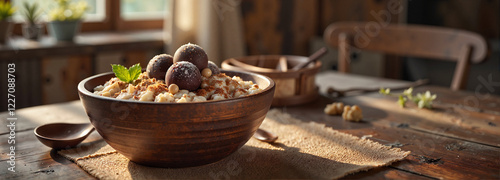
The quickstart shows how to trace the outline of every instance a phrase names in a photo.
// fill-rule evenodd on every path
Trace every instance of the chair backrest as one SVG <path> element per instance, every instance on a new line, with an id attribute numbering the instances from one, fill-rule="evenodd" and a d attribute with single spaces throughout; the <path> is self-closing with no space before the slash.
<path id="1" fill-rule="evenodd" d="M 324 35 L 324 41 L 331 46 L 339 48 L 339 72 L 349 72 L 349 66 L 351 49 L 356 48 L 356 49 L 372 51 L 404 56 L 428 58 L 458 62 L 457 64 L 451 85 L 451 89 L 456 90 L 465 88 L 469 70 L 471 63 L 479 63 L 483 61 L 487 55 L 488 49 L 486 41 L 478 34 L 466 31 L 454 29 L 419 25 L 411 25 L 383 24 L 375 22 L 341 22 L 330 24 L 326 29 Z"/>

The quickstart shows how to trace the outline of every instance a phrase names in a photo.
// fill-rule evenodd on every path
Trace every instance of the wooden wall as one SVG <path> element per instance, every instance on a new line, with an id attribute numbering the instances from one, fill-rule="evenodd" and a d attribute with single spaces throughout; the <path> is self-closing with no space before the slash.
<path id="1" fill-rule="evenodd" d="M 488 39 L 500 39 L 500 0 L 455 0 L 451 1 L 437 1 L 437 9 L 436 16 L 440 18 L 440 25 L 446 27 L 461 29 L 476 32 L 482 35 Z"/>
<path id="2" fill-rule="evenodd" d="M 242 3 L 244 22 L 245 39 L 247 43 L 247 51 L 249 55 L 264 54 L 289 54 L 304 55 L 308 54 L 308 43 L 311 37 L 315 36 L 318 32 L 319 14 L 319 1 L 317 0 L 255 0 L 244 0 Z"/>
<path id="3" fill-rule="evenodd" d="M 368 21 L 377 20 L 372 13 L 378 13 L 379 11 L 386 10 L 389 2 L 394 1 L 398 2 L 401 0 L 364 0 L 360 1 L 344 0 L 242 0 L 242 6 L 244 22 L 245 39 L 247 43 L 248 55 L 269 54 L 309 55 L 309 43 L 313 37 L 322 36 L 325 28 L 331 23 L 341 21 Z M 399 22 L 399 14 L 391 15 L 391 22 Z"/>

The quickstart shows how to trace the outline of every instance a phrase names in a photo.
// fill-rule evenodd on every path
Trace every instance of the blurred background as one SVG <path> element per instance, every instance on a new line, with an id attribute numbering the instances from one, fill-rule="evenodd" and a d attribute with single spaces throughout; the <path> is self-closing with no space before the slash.
<path id="1" fill-rule="evenodd" d="M 23 2 L 39 4 L 41 16 L 37 23 L 46 27 L 49 21 L 46 15 L 56 4 L 51 0 L 8 0 L 17 10 L 10 19 L 13 25 L 8 40 L 0 46 L 0 74 L 7 74 L 7 63 L 16 63 L 16 108 L 70 101 L 78 99 L 76 86 L 81 80 L 94 74 L 111 71 L 111 64 L 122 64 L 129 66 L 139 63 L 145 68 L 150 58 L 159 53 L 172 53 L 181 45 L 189 42 L 201 45 L 207 52 L 209 59 L 219 64 L 225 59 L 238 56 L 276 54 L 308 56 L 317 49 L 328 46 L 323 42 L 323 33 L 328 24 L 344 21 L 387 21 L 394 24 L 417 24 L 437 26 L 466 30 L 477 33 L 484 37 L 488 43 L 490 51 L 486 61 L 472 66 L 468 82 L 467 89 L 474 91 L 480 82 L 478 78 L 492 76 L 493 82 L 500 82 L 500 59 L 499 55 L 500 37 L 500 0 L 305 0 L 150 0 L 146 1 L 134 0 L 84 0 L 88 5 L 79 33 L 72 42 L 60 42 L 51 37 L 43 27 L 42 37 L 33 41 L 23 37 L 23 24 L 27 24 L 23 12 Z M 370 76 L 413 81 L 427 77 L 432 84 L 449 87 L 456 63 L 445 61 L 434 61 L 388 55 L 370 52 L 356 51 L 351 60 L 352 73 Z M 330 49 L 329 53 L 321 59 L 324 71 L 337 69 L 337 49 Z M 7 86 L 7 77 L 1 78 L 0 101 L 6 102 Z M 402 7 L 403 11 L 386 16 L 381 15 L 394 5 Z M 496 87 L 493 93 L 500 94 L 500 87 Z M 7 106 L 1 106 L 0 111 L 5 111 Z"/>

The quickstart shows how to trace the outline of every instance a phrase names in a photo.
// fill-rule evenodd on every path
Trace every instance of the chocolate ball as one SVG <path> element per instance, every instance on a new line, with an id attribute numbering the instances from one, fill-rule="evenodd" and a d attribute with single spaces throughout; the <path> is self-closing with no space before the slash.
<path id="1" fill-rule="evenodd" d="M 200 70 L 193 64 L 189 62 L 183 61 L 175 63 L 168 69 L 168 70 L 165 76 L 165 83 L 169 86 L 172 84 L 176 84 L 181 90 L 184 89 L 189 91 L 193 91 L 198 89 L 201 83 L 201 77 Z"/>
<path id="2" fill-rule="evenodd" d="M 153 57 L 149 62 L 147 66 L 146 71 L 149 77 L 151 78 L 155 78 L 160 80 L 164 80 L 167 71 L 173 63 L 173 58 L 171 55 L 165 54 L 161 54 Z"/>
<path id="3" fill-rule="evenodd" d="M 208 66 L 208 59 L 207 55 L 203 49 L 199 46 L 195 44 L 191 44 L 189 43 L 184 45 L 177 49 L 174 55 L 173 60 L 174 63 L 183 61 L 187 61 L 192 63 L 200 70 L 202 70 Z"/>
<path id="4" fill-rule="evenodd" d="M 215 75 L 220 74 L 220 70 L 218 66 L 213 62 L 212 61 L 208 61 L 208 69 L 209 67 L 212 72 L 212 75 Z"/>

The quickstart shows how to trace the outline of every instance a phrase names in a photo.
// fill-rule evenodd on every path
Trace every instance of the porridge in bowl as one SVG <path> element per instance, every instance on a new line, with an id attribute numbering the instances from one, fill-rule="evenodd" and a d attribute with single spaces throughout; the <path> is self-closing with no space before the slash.
<path id="1" fill-rule="evenodd" d="M 171 88 L 162 80 L 158 80 L 155 78 L 149 78 L 145 72 L 140 75 L 140 77 L 132 83 L 127 83 L 122 81 L 115 77 L 106 82 L 104 85 L 97 86 L 94 90 L 94 94 L 120 99 L 142 101 L 167 102 L 175 102 L 179 103 L 184 102 L 199 102 L 211 100 L 220 100 L 240 97 L 257 93 L 261 91 L 258 86 L 251 81 L 244 81 L 237 76 L 230 77 L 222 73 L 208 77 L 202 77 L 202 82 L 200 88 L 195 91 L 181 90 L 175 91 L 175 89 Z"/>
<path id="2" fill-rule="evenodd" d="M 259 86 L 251 81 L 243 81 L 240 77 L 236 76 L 230 77 L 223 73 L 220 73 L 220 69 L 212 62 L 208 60 L 206 55 L 202 48 L 193 44 L 187 44 L 182 46 L 178 49 L 173 57 L 165 54 L 158 55 L 151 59 L 145 72 L 137 74 L 138 78 L 126 81 L 119 77 L 121 73 L 113 67 L 113 70 L 117 77 L 112 78 L 103 85 L 100 85 L 94 88 L 94 94 L 101 96 L 127 100 L 162 102 L 171 103 L 200 102 L 214 100 L 221 100 L 235 98 L 257 93 L 263 90 Z M 124 73 L 128 73 L 134 66 Z"/>

